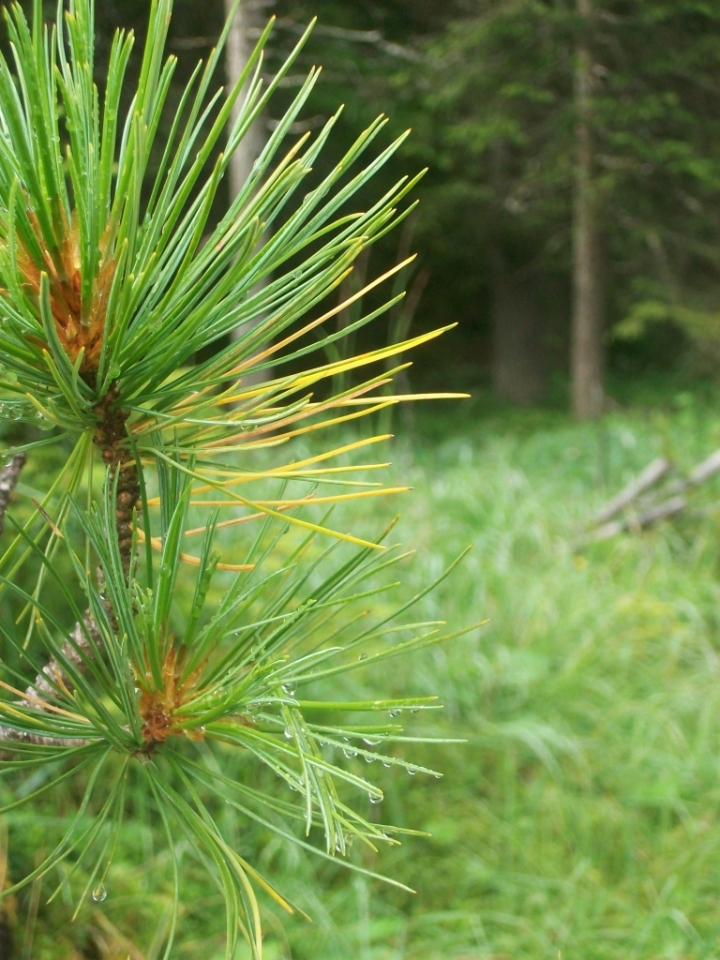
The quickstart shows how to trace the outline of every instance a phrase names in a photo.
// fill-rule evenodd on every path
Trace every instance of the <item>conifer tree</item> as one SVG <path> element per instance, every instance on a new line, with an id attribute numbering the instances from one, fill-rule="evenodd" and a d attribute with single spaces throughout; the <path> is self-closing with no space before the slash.
<path id="1" fill-rule="evenodd" d="M 399 491 L 374 480 L 382 462 L 353 466 L 353 456 L 389 439 L 367 432 L 340 437 L 337 430 L 412 397 L 392 395 L 392 358 L 434 338 L 440 331 L 343 359 L 332 359 L 335 341 L 386 315 L 403 295 L 392 293 L 342 331 L 331 332 L 327 322 L 351 304 L 335 297 L 361 253 L 404 219 L 414 206 L 406 199 L 420 177 L 404 177 L 373 199 L 372 180 L 405 139 L 378 147 L 386 120 L 381 116 L 350 145 L 341 162 L 315 181 L 311 172 L 337 121 L 336 114 L 312 137 L 289 138 L 319 76 L 312 68 L 227 211 L 213 220 L 214 204 L 235 152 L 293 66 L 312 28 L 305 31 L 277 75 L 266 81 L 263 53 L 274 24 L 269 23 L 232 89 L 215 89 L 231 24 L 189 82 L 163 143 L 158 138 L 177 61 L 164 55 L 173 0 L 152 0 L 137 87 L 125 112 L 124 81 L 135 38 L 116 32 L 102 94 L 94 80 L 94 0 L 59 0 L 55 24 L 43 24 L 42 0 L 35 0 L 30 24 L 17 3 L 6 10 L 12 57 L 0 59 L 0 385 L 3 417 L 36 432 L 5 450 L 10 459 L 0 481 L 0 516 L 4 522 L 0 592 L 21 610 L 18 628 L 2 619 L 1 775 L 18 784 L 44 769 L 42 787 L 19 794 L 27 804 L 71 781 L 81 801 L 34 869 L 16 882 L 16 890 L 66 864 L 64 876 L 82 875 L 80 899 L 103 900 L 130 793 L 144 795 L 165 836 L 174 877 L 175 909 L 163 956 L 171 956 L 182 886 L 175 839 L 184 834 L 221 889 L 227 905 L 227 957 L 243 935 L 257 958 L 263 954 L 258 890 L 291 911 L 281 892 L 233 847 L 215 811 L 218 806 L 324 857 L 345 857 L 353 840 L 370 847 L 396 842 L 398 831 L 356 811 L 351 794 L 380 803 L 381 790 L 341 760 L 343 752 L 420 773 L 392 747 L 403 735 L 399 714 L 433 706 L 433 698 L 344 700 L 336 678 L 447 638 L 439 625 L 405 615 L 426 593 L 389 603 L 386 574 L 405 556 L 392 541 L 392 527 L 369 537 L 346 527 L 347 509 Z M 61 458 L 43 493 L 10 503 L 26 460 L 43 457 L 49 450 Z M 226 774 L 226 758 L 239 752 L 278 775 L 276 792 Z M 352 303 L 387 284 L 406 264 L 400 264 L 353 295 Z M 260 384 L 249 375 L 273 370 Z"/>

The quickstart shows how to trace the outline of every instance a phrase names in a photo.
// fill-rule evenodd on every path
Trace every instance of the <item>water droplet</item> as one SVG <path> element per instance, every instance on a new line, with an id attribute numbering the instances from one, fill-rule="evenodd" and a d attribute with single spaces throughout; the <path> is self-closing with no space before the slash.
<path id="1" fill-rule="evenodd" d="M 381 742 L 380 739 L 374 738 L 363 738 L 364 743 L 369 746 L 376 746 Z"/>
<path id="2" fill-rule="evenodd" d="M 368 658 L 368 654 L 366 653 L 361 653 L 358 658 L 359 661 L 362 661 L 367 659 Z"/>
<path id="3" fill-rule="evenodd" d="M 291 683 L 283 684 L 281 688 L 284 695 L 291 698 L 295 697 L 296 689 L 296 685 Z"/>
<path id="4" fill-rule="evenodd" d="M 420 708 L 414 707 L 416 708 L 411 708 L 410 713 L 412 714 L 416 714 L 418 713 Z"/>
<path id="5" fill-rule="evenodd" d="M 357 755 L 355 750 L 349 749 L 343 749 L 343 753 L 345 757 L 349 759 L 354 757 Z"/>
<path id="6" fill-rule="evenodd" d="M 104 884 L 100 883 L 92 892 L 92 899 L 96 902 L 102 902 L 106 900 L 107 896 L 107 891 Z"/>
<path id="7" fill-rule="evenodd" d="M 442 774 L 438 773 L 437 773 L 433 775 L 435 779 L 440 779 L 442 778 Z"/>
<path id="8" fill-rule="evenodd" d="M 383 799 L 383 795 L 369 794 L 369 799 L 371 804 L 376 805 L 381 803 Z"/>
<path id="9" fill-rule="evenodd" d="M 284 735 L 286 739 L 291 740 L 293 737 L 293 732 L 288 726 L 284 731 Z"/>
<path id="10" fill-rule="evenodd" d="M 386 768 L 390 768 L 392 764 L 389 762 L 383 761 L 382 764 L 382 766 Z"/>
<path id="11" fill-rule="evenodd" d="M 389 712 L 389 716 L 392 720 L 393 719 L 399 716 L 401 712 L 398 708 L 394 710 L 390 710 Z"/>
<path id="12" fill-rule="evenodd" d="M 364 754 L 364 759 L 366 763 L 372 763 L 375 759 L 376 758 L 371 755 L 366 754 L 365 756 Z"/>
<path id="13" fill-rule="evenodd" d="M 416 770 L 412 769 L 408 769 L 407 771 L 408 775 L 413 776 L 415 776 L 417 772 Z"/>
<path id="14" fill-rule="evenodd" d="M 289 786 L 291 791 L 298 792 L 298 787 L 292 783 L 290 783 Z"/>

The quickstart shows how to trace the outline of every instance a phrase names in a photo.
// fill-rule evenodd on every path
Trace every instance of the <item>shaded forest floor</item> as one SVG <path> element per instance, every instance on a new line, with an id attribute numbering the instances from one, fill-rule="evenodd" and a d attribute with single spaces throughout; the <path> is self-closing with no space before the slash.
<path id="1" fill-rule="evenodd" d="M 358 687 L 439 693 L 445 708 L 431 721 L 409 718 L 412 731 L 466 739 L 465 745 L 412 747 L 412 759 L 445 770 L 444 781 L 373 770 L 387 797 L 378 817 L 431 833 L 364 863 L 416 888 L 414 897 L 315 862 L 230 824 L 246 857 L 258 856 L 265 871 L 313 917 L 313 923 L 268 913 L 267 960 L 483 960 L 711 958 L 720 957 L 720 478 L 699 489 L 687 514 L 655 529 L 580 548 L 576 544 L 593 512 L 656 455 L 667 454 L 685 471 L 720 446 L 720 398 L 684 391 L 651 406 L 636 405 L 611 413 L 600 424 L 578 425 L 553 412 L 464 414 L 419 421 L 419 438 L 398 441 L 392 479 L 411 482 L 414 490 L 404 505 L 401 539 L 418 549 L 402 589 L 408 593 L 437 573 L 470 542 L 475 548 L 459 570 L 424 604 L 427 618 L 442 616 L 457 626 L 488 616 L 489 625 L 459 641 L 414 657 L 400 675 L 358 678 Z M 148 874 L 120 853 L 108 883 L 108 899 L 86 907 L 73 930 L 69 904 L 26 893 L 16 902 L 19 957 L 156 960 L 163 954 L 151 931 L 169 915 L 162 863 Z M 183 934 L 172 957 L 221 960 L 224 927 L 220 898 L 188 857 Z M 32 849 L 52 819 L 49 807 L 43 816 L 11 820 L 11 832 Z M 154 858 L 152 832 L 131 828 L 124 848 Z M 29 955 L 20 946 L 29 928 L 35 939 Z"/>

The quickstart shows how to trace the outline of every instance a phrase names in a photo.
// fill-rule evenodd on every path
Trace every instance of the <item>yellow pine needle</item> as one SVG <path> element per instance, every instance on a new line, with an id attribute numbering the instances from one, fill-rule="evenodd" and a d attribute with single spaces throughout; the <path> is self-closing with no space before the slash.
<path id="1" fill-rule="evenodd" d="M 272 345 L 241 364 L 228 374 L 230 375 L 239 374 L 249 369 L 254 365 L 272 355 L 345 310 L 372 290 L 402 270 L 416 259 L 415 254 L 395 266 L 384 274 L 367 285 L 358 292 L 323 315 L 284 339 Z M 348 270 L 347 277 L 352 270 Z"/>
<path id="2" fill-rule="evenodd" d="M 52 519 L 39 502 L 32 497 L 31 500 L 36 509 L 46 522 L 57 538 L 65 540 L 64 535 Z"/>
<path id="3" fill-rule="evenodd" d="M 23 692 L 0 680 L 0 688 L 4 689 L 23 700 L 27 700 L 40 707 L 46 712 L 50 712 L 84 723 L 89 724 L 91 721 L 84 717 L 66 710 L 54 706 L 41 699 L 30 694 L 27 691 Z M 17 710 L 9 704 L 0 701 L 0 711 L 4 711 L 23 718 L 28 719 L 26 715 L 21 710 Z"/>
<path id="4" fill-rule="evenodd" d="M 391 380 L 383 379 L 378 381 L 374 380 L 357 388 L 323 402 L 310 411 L 309 404 L 305 406 L 300 410 L 283 418 L 264 424 L 253 429 L 250 433 L 244 431 L 222 439 L 209 444 L 211 448 L 231 443 L 234 439 L 243 439 L 249 436 L 255 437 L 270 432 L 278 431 L 292 424 L 306 419 L 311 413 L 314 415 L 324 410 L 330 410 L 341 405 L 346 398 L 360 397 L 377 387 L 387 384 Z M 295 434 L 280 434 L 273 439 L 285 439 Z M 222 421 L 218 421 L 218 426 L 222 426 Z"/>
<path id="5" fill-rule="evenodd" d="M 29 401 L 48 422 L 54 422 L 54 418 L 47 408 L 46 408 L 30 393 L 28 392 L 24 394 L 25 398 Z"/>
<path id="6" fill-rule="evenodd" d="M 260 874 L 244 859 L 239 854 L 235 853 L 235 856 L 249 876 L 282 908 L 291 915 L 295 914 L 296 910 L 307 920 L 311 923 L 311 918 L 303 911 L 299 908 L 294 907 Z"/>
<path id="7" fill-rule="evenodd" d="M 393 405 L 383 398 L 380 402 L 376 399 L 373 407 L 366 407 L 356 412 L 315 423 L 306 425 L 295 430 L 281 434 L 275 439 L 286 441 L 299 436 L 303 436 L 307 434 L 371 415 Z M 213 443 L 208 445 L 208 449 L 214 449 L 217 445 Z M 227 441 L 221 441 L 220 443 L 224 443 Z"/>
<path id="8" fill-rule="evenodd" d="M 433 400 L 460 399 L 469 399 L 472 395 L 461 393 L 430 393 L 426 394 L 390 395 L 386 397 L 378 398 L 369 397 L 363 398 L 349 399 L 342 405 L 365 405 L 374 403 L 380 400 L 389 404 L 418 401 Z"/>
<path id="9" fill-rule="evenodd" d="M 203 480 L 209 484 L 210 489 L 224 492 L 238 503 L 242 505 L 264 513 L 270 517 L 283 520 L 287 523 L 308 530 L 368 549 L 377 550 L 384 552 L 387 548 L 379 544 L 364 540 L 350 534 L 346 534 L 294 516 L 285 516 L 280 512 L 269 507 L 260 507 L 256 501 L 244 497 L 227 489 L 227 485 L 219 482 L 213 482 L 187 467 L 175 463 L 175 468 L 198 480 Z"/>
<path id="10" fill-rule="evenodd" d="M 310 496 L 302 499 L 290 500 L 257 501 L 258 504 L 265 506 L 275 506 L 280 510 L 285 510 L 300 506 L 308 506 L 321 505 L 378 496 L 391 495 L 407 492 L 412 488 L 408 487 L 398 487 L 371 491 L 362 491 L 355 493 L 321 497 Z M 221 522 L 216 525 L 216 529 L 222 529 L 238 525 L 253 520 L 262 518 L 264 514 L 259 513 Z M 236 508 L 236 504 L 225 501 L 194 501 L 192 505 L 205 507 L 230 506 Z M 199 527 L 187 531 L 183 535 L 187 537 L 201 535 L 206 532 L 206 527 Z M 159 542 L 160 538 L 155 538 Z"/>
<path id="11" fill-rule="evenodd" d="M 286 384 L 286 388 L 295 391 L 312 386 L 322 380 L 349 372 L 363 366 L 393 357 L 433 340 L 457 325 L 453 324 L 393 345 L 364 353 L 348 359 L 325 365 L 310 371 Z M 321 411 L 338 407 L 358 404 L 352 401 L 362 393 L 388 384 L 392 380 L 386 376 L 363 386 L 353 393 L 342 395 L 320 404 L 309 403 L 290 417 L 259 426 L 250 431 L 253 437 L 260 434 L 278 430 L 290 423 L 304 419 Z M 466 399 L 469 394 L 444 393 L 411 395 L 391 395 L 383 400 L 387 403 L 395 403 L 437 399 Z M 248 436 L 248 430 L 214 442 L 207 448 L 219 447 Z M 233 403 L 251 397 L 250 393 L 232 395 L 218 400 L 218 404 Z M 275 381 L 255 393 L 259 397 L 271 387 L 279 385 L 284 381 Z M 219 417 L 211 419 L 219 425 L 234 426 L 233 421 L 225 421 Z M 392 370 L 393 374 L 407 368 L 411 364 L 403 364 Z M 298 434 L 289 434 L 276 439 L 287 439 Z M 279 408 L 266 408 L 264 412 L 269 413 Z M 368 398 L 367 402 L 376 402 L 377 398 Z"/>
<path id="12" fill-rule="evenodd" d="M 292 471 L 283 470 L 282 477 L 315 477 L 361 471 L 367 471 L 388 468 L 391 462 L 381 463 L 353 465 L 341 467 Z M 341 483 L 366 486 L 381 486 L 381 481 L 337 481 Z M 237 476 L 236 471 L 220 470 L 208 470 L 208 473 L 214 473 L 218 476 Z M 262 476 L 276 479 L 276 472 L 270 472 Z M 256 479 L 255 475 L 249 475 L 247 480 Z"/>
<path id="13" fill-rule="evenodd" d="M 216 568 L 221 571 L 232 572 L 249 572 L 255 570 L 255 565 L 244 565 L 230 564 L 219 562 Z M 201 563 L 201 559 L 192 555 L 180 553 L 180 560 L 188 565 L 195 567 L 200 567 Z M 151 538 L 151 544 L 154 550 L 161 553 L 163 549 L 163 543 L 161 537 Z M 146 536 L 142 528 L 137 528 L 138 539 L 140 543 L 146 543 Z"/>
<path id="14" fill-rule="evenodd" d="M 203 493 L 211 492 L 225 488 L 263 479 L 283 479 L 290 475 L 295 475 L 299 470 L 341 455 L 349 453 L 366 446 L 391 439 L 393 434 L 386 434 L 359 440 L 324 453 L 271 470 L 254 473 L 239 473 L 232 475 L 232 479 L 225 481 L 217 481 L 211 485 L 207 484 L 193 489 L 191 495 L 196 496 Z M 159 506 L 161 502 L 159 496 L 148 500 L 148 506 Z M 340 470 L 353 470 L 368 469 L 365 467 L 350 467 L 334 468 Z M 382 464 L 375 467 L 386 466 Z"/>
<path id="15" fill-rule="evenodd" d="M 320 366 L 310 370 L 292 381 L 293 388 L 298 389 L 311 385 L 330 376 L 335 376 L 390 357 L 396 356 L 439 337 L 458 325 L 454 323 L 407 340 L 381 348 L 356 355 L 353 357 Z"/>

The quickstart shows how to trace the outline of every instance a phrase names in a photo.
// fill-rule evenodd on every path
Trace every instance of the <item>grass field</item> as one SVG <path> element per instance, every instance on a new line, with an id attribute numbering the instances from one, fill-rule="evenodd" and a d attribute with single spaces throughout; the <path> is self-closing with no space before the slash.
<path id="1" fill-rule="evenodd" d="M 709 960 L 720 956 L 720 480 L 708 484 L 695 495 L 691 510 L 669 525 L 585 547 L 580 545 L 587 520 L 598 507 L 656 455 L 666 453 L 685 471 L 720 445 L 720 404 L 685 392 L 656 407 L 612 413 L 600 424 L 578 426 L 554 413 L 472 415 L 423 423 L 420 440 L 397 442 L 393 476 L 415 487 L 404 507 L 401 539 L 418 549 L 403 590 L 422 585 L 470 542 L 475 548 L 455 575 L 425 602 L 425 612 L 458 626 L 487 617 L 489 624 L 467 637 L 404 662 L 401 672 L 357 679 L 358 686 L 439 694 L 445 709 L 428 720 L 410 717 L 412 731 L 466 739 L 465 745 L 413 747 L 412 759 L 445 770 L 444 780 L 376 771 L 387 797 L 380 817 L 431 833 L 365 863 L 416 888 L 415 897 L 356 877 L 338 867 L 318 865 L 275 844 L 263 847 L 238 824 L 237 838 L 314 920 L 267 918 L 269 960 L 575 960 Z M 80 957 L 157 960 L 158 948 L 135 938 L 135 931 L 161 920 L 167 899 L 161 884 L 119 858 L 105 903 L 88 906 L 77 929 L 95 942 L 94 953 L 57 952 L 72 940 L 68 904 L 47 908 L 27 895 L 18 901 L 18 930 L 34 930 L 33 958 Z M 196 880 L 188 860 L 190 903 L 177 958 L 221 959 L 222 923 L 219 899 Z M 30 844 L 44 825 L 23 818 L 10 824 Z M 152 836 L 143 841 L 152 859 Z"/>

